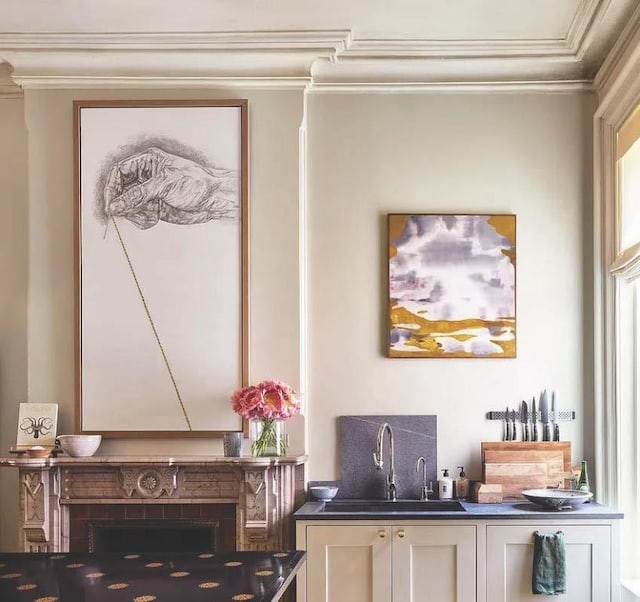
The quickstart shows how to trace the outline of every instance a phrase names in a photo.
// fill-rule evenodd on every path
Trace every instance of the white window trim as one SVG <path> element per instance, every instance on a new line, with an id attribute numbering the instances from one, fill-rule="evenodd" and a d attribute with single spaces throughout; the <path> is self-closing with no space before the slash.
<path id="1" fill-rule="evenodd" d="M 619 368 L 619 342 L 616 335 L 616 323 L 619 318 L 618 295 L 620 282 L 608 272 L 619 251 L 620 229 L 618 222 L 618 200 L 616 194 L 616 132 L 640 102 L 640 27 L 635 22 L 633 31 L 623 33 L 625 49 L 614 48 L 612 54 L 619 53 L 612 78 L 608 81 L 606 94 L 601 100 L 594 117 L 594 393 L 596 480 L 598 501 L 616 507 L 620 500 L 620 416 L 617 404 L 620 398 L 617 388 Z M 636 475 L 640 467 L 636 466 Z"/>

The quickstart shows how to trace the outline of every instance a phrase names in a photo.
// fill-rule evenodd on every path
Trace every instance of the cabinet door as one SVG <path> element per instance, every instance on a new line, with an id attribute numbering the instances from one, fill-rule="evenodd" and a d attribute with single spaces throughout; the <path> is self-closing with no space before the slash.
<path id="1" fill-rule="evenodd" d="M 592 525 L 572 526 L 552 525 L 487 526 L 487 602 L 542 602 L 543 600 L 569 602 L 607 602 L 611 600 L 611 557 L 610 544 L 611 538 L 610 527 L 606 525 Z M 567 593 L 557 596 L 532 595 L 532 581 L 534 530 L 552 533 L 560 530 L 564 531 L 566 548 Z"/>
<path id="2" fill-rule="evenodd" d="M 476 602 L 476 526 L 396 526 L 392 527 L 393 547 L 393 602 L 421 602 L 428 600 L 443 602 Z"/>
<path id="3" fill-rule="evenodd" d="M 307 602 L 391 602 L 391 529 L 387 526 L 363 525 L 325 526 L 319 525 L 307 526 L 307 561 L 306 582 Z"/>

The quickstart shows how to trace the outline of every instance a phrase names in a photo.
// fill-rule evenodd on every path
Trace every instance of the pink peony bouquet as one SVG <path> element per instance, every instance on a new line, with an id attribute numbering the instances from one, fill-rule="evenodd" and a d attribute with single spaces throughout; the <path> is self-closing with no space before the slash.
<path id="1" fill-rule="evenodd" d="M 232 404 L 233 410 L 245 419 L 257 418 L 258 419 L 283 420 L 300 413 L 300 403 L 293 388 L 287 384 L 274 380 L 265 380 L 253 385 L 247 386 L 237 390 L 232 397 Z"/>

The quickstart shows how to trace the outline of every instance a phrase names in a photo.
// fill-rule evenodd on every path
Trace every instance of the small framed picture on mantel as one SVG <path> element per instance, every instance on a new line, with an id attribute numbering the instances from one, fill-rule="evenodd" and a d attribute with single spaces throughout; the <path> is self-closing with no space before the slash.
<path id="1" fill-rule="evenodd" d="M 58 403 L 20 403 L 18 421 L 18 425 L 16 445 L 16 450 L 25 450 L 35 446 L 48 447 L 54 448 L 57 431 Z"/>
<path id="2" fill-rule="evenodd" d="M 388 214 L 388 356 L 398 358 L 516 358 L 516 215 L 462 214 Z"/>

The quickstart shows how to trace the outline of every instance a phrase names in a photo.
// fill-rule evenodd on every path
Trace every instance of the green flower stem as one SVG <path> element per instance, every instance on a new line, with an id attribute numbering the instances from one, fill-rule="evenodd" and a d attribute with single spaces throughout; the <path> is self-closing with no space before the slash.
<path id="1" fill-rule="evenodd" d="M 285 455 L 286 451 L 286 441 L 284 437 L 278 435 L 277 430 L 276 419 L 262 418 L 262 431 L 258 438 L 251 443 L 251 451 L 253 456 Z"/>

